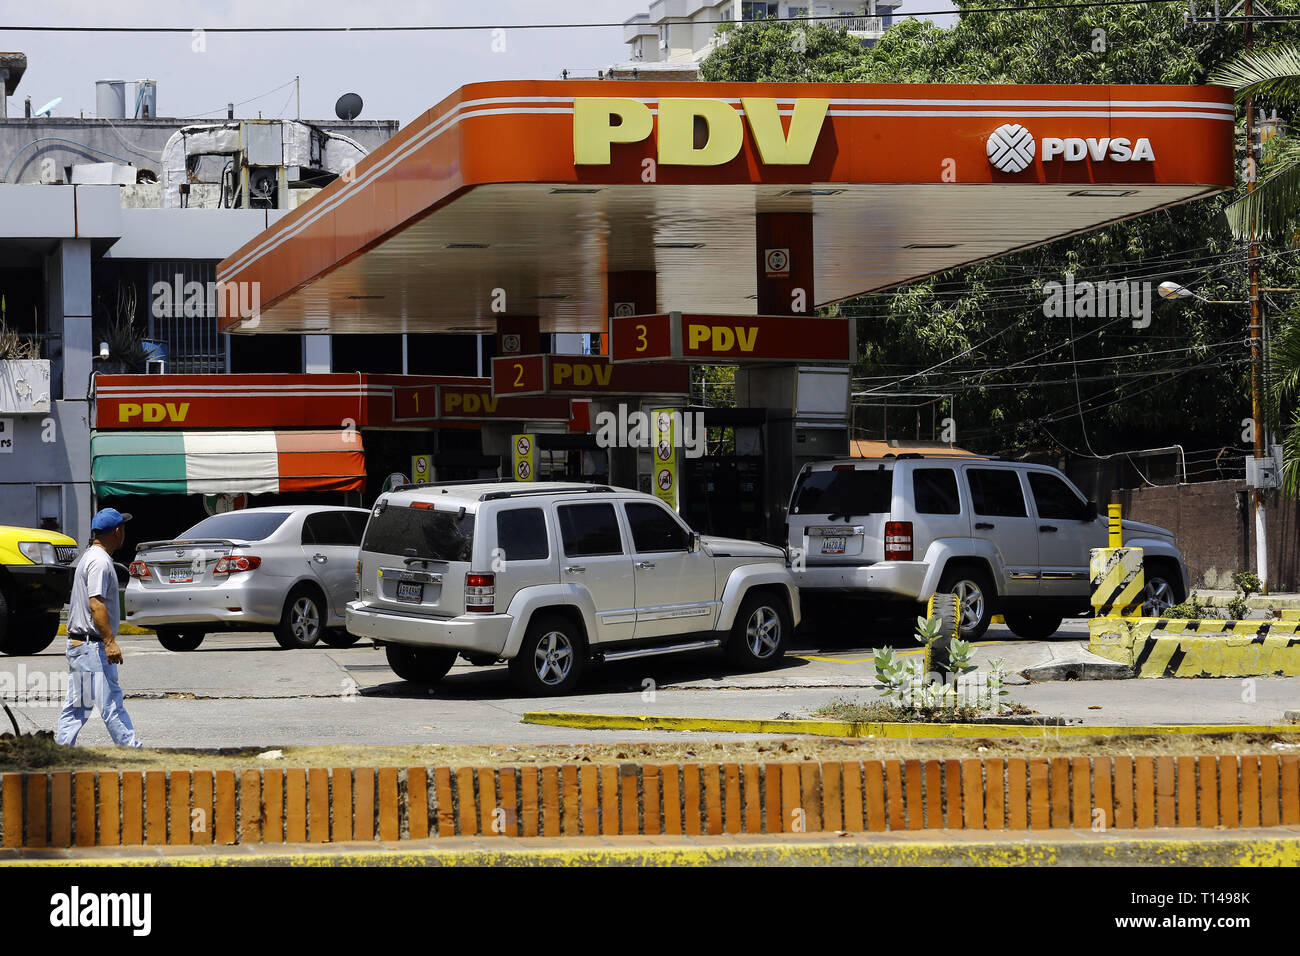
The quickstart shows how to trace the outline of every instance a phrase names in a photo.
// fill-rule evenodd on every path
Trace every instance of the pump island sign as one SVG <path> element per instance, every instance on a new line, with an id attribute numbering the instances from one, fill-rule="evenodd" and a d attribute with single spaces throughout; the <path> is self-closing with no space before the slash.
<path id="1" fill-rule="evenodd" d="M 644 142 L 655 132 L 657 111 L 656 159 L 659 164 L 679 166 L 720 166 L 730 162 L 742 153 L 747 129 L 762 165 L 768 166 L 804 166 L 810 164 L 834 102 L 828 98 L 805 97 L 782 100 L 770 97 L 739 97 L 740 111 L 728 100 L 701 98 L 665 98 L 658 100 L 653 111 L 649 102 L 623 97 L 579 97 L 574 99 L 573 148 L 575 166 L 609 166 L 614 145 Z M 1037 152 L 1042 162 L 1155 162 L 1155 152 L 1148 137 L 1085 137 L 1054 135 L 1041 137 L 1041 150 L 1034 133 L 1020 124 L 1008 123 L 990 129 L 985 139 L 989 163 L 1003 173 L 1019 173 L 1032 165 Z M 786 109 L 781 102 L 794 104 Z"/>

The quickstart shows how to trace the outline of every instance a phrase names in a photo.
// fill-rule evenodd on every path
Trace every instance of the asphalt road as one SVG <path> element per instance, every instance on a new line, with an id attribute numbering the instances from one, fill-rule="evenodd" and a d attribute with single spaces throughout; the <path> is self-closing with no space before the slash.
<path id="1" fill-rule="evenodd" d="M 920 654 L 905 625 L 839 621 L 839 639 L 800 636 L 783 666 L 762 674 L 734 673 L 716 652 L 628 661 L 590 668 L 577 696 L 546 700 L 519 697 L 503 666 L 476 668 L 461 661 L 434 691 L 422 691 L 395 678 L 380 651 L 365 643 L 346 649 L 281 650 L 269 634 L 210 635 L 196 652 L 168 653 L 151 637 L 122 637 L 126 659 L 120 671 L 130 714 L 145 745 L 165 747 L 269 747 L 292 744 L 413 744 L 568 743 L 585 740 L 682 739 L 681 732 L 585 731 L 520 724 L 519 716 L 530 710 L 550 709 L 602 713 L 741 717 L 804 716 L 837 697 L 874 701 L 873 647 L 890 645 L 907 654 Z M 1094 724 L 1281 722 L 1285 710 L 1300 708 L 1300 678 L 1085 681 L 1030 683 L 1013 677 L 1010 699 L 1042 713 Z M 41 656 L 0 658 L 0 696 L 10 702 L 24 730 L 53 729 L 61 705 L 65 671 L 62 638 Z M 975 663 L 982 667 L 1001 657 L 1011 673 L 1086 641 L 1086 621 L 1077 619 L 1048 641 L 1020 641 L 1004 628 L 992 627 L 978 648 Z M 101 720 L 94 716 L 79 741 L 94 746 L 110 743 Z"/>

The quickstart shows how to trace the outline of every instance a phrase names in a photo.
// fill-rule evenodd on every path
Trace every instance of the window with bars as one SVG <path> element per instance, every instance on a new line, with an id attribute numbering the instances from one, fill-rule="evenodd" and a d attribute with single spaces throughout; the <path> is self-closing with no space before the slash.
<path id="1" fill-rule="evenodd" d="M 148 263 L 148 322 L 149 338 L 163 343 L 166 348 L 166 372 L 178 374 L 217 374 L 227 371 L 224 344 L 218 332 L 218 309 L 216 291 L 216 260 L 159 260 Z"/>

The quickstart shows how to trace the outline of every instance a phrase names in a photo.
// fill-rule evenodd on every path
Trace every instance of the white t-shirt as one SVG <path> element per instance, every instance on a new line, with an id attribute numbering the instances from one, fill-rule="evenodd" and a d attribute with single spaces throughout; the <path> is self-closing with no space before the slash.
<path id="1" fill-rule="evenodd" d="M 98 634 L 90 609 L 89 598 L 100 597 L 106 605 L 112 634 L 116 637 L 119 625 L 118 579 L 111 556 L 100 545 L 92 544 L 82 555 L 75 570 L 71 595 L 67 629 L 70 636 Z"/>

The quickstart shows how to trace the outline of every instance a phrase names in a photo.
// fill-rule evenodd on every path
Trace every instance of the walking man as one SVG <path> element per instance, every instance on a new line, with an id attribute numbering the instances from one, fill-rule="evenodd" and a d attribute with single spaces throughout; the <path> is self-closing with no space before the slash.
<path id="1" fill-rule="evenodd" d="M 120 746 L 141 747 L 124 704 L 122 691 L 118 682 L 117 667 L 122 661 L 122 652 L 116 641 L 119 619 L 118 581 L 111 555 L 124 543 L 125 523 L 132 516 L 107 507 L 96 514 L 92 522 L 92 542 L 81 557 L 75 570 L 68 621 L 67 659 L 70 675 L 67 699 L 58 721 L 56 740 L 61 745 L 73 745 L 93 709 L 98 709 L 114 742 Z"/>

